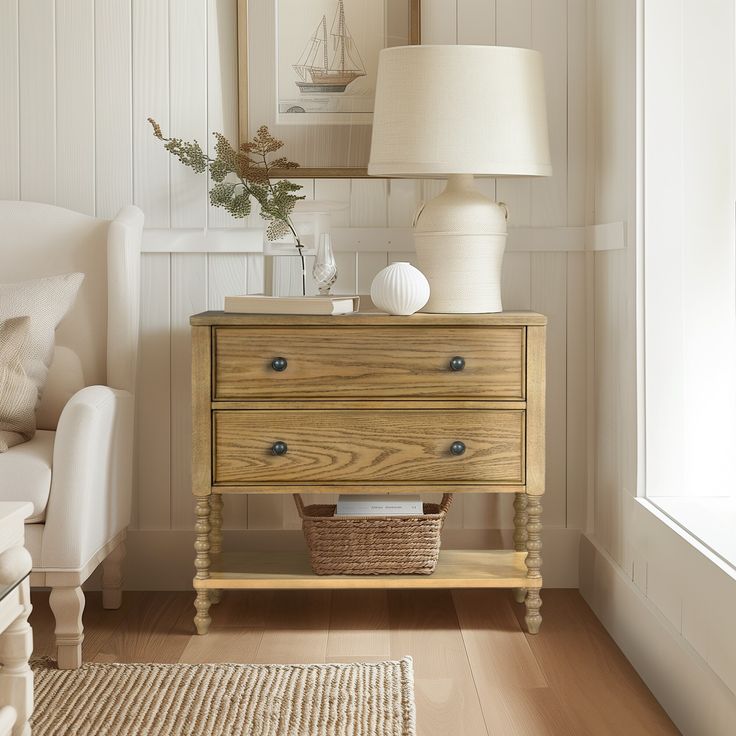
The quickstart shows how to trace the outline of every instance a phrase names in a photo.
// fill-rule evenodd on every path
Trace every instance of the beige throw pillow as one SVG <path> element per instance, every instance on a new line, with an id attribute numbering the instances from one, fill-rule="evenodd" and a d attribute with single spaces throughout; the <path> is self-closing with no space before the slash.
<path id="1" fill-rule="evenodd" d="M 22 316 L 0 322 L 0 453 L 15 445 L 32 438 L 35 431 L 35 409 L 38 393 L 34 381 L 27 375 L 23 365 L 30 344 L 30 317 Z"/>
<path id="2" fill-rule="evenodd" d="M 23 362 L 26 373 L 35 383 L 39 401 L 53 356 L 56 328 L 73 304 L 84 277 L 83 273 L 71 273 L 16 283 L 0 284 L 0 321 L 21 316 L 30 316 L 28 349 Z"/>

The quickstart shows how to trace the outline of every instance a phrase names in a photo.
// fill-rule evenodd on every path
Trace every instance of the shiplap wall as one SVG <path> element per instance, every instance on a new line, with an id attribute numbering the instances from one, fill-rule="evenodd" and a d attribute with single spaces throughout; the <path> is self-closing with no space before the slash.
<path id="1" fill-rule="evenodd" d="M 220 130 L 233 139 L 237 129 L 236 0 L 0 0 L 0 198 L 46 201 L 106 218 L 131 200 L 145 211 L 147 229 L 194 229 L 243 227 L 207 204 L 206 181 L 173 161 L 153 138 L 145 117 L 153 116 L 178 136 L 209 140 L 208 130 Z M 480 186 L 509 206 L 513 226 L 524 226 L 530 249 L 521 241 L 505 258 L 504 307 L 539 310 L 549 316 L 548 381 L 548 485 L 544 515 L 546 528 L 579 529 L 584 526 L 586 450 L 585 417 L 585 253 L 563 237 L 542 249 L 532 244 L 534 229 L 585 226 L 586 146 L 586 0 L 422 0 L 423 42 L 518 45 L 539 49 L 544 55 L 554 176 L 543 180 L 484 180 Z M 144 253 L 142 264 L 142 333 L 138 412 L 138 478 L 133 527 L 143 530 L 183 530 L 192 528 L 190 489 L 189 314 L 220 305 L 225 294 L 262 289 L 262 256 L 251 253 L 177 252 L 172 238 L 171 252 Z M 335 226 L 362 228 L 407 228 L 417 202 L 439 191 L 437 182 L 364 180 L 302 180 L 308 197 L 345 201 L 346 209 L 335 216 Z M 275 530 L 297 526 L 290 498 L 252 496 L 228 500 L 227 527 Z M 391 260 L 412 259 L 412 253 L 362 250 L 356 240 L 355 250 L 340 251 L 338 290 L 366 292 L 374 274 Z M 462 497 L 450 517 L 449 526 L 472 529 L 511 527 L 510 498 Z M 257 216 L 246 225 L 258 228 Z"/>

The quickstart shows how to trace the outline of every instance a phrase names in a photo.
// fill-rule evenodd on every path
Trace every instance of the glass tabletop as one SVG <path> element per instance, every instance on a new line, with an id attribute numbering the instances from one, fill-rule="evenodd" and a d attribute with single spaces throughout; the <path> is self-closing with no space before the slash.
<path id="1" fill-rule="evenodd" d="M 15 589 L 24 580 L 30 575 L 30 570 L 13 581 L 11 582 L 7 582 L 0 579 L 0 602 Z"/>

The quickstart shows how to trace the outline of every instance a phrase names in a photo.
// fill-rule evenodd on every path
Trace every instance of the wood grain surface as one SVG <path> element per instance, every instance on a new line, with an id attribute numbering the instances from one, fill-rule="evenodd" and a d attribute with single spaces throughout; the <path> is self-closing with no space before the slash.
<path id="1" fill-rule="evenodd" d="M 222 311 L 210 310 L 190 316 L 190 325 L 218 326 L 281 327 L 289 326 L 310 327 L 349 328 L 363 326 L 381 327 L 392 326 L 406 328 L 425 326 L 443 326 L 498 327 L 509 326 L 514 327 L 532 325 L 543 326 L 547 324 L 547 316 L 531 311 L 506 311 L 498 313 L 478 314 L 462 314 L 456 313 L 440 314 L 418 313 L 408 316 L 397 316 L 375 311 L 365 311 L 339 316 L 284 315 L 228 313 Z"/>
<path id="2" fill-rule="evenodd" d="M 491 483 L 524 483 L 524 411 L 412 410 L 406 411 L 324 410 L 317 409 L 309 411 L 213 411 L 214 484 L 254 482 L 357 482 L 361 481 L 428 482 L 469 481 Z M 455 456 L 449 452 L 454 441 L 462 441 L 467 448 L 463 455 Z M 278 441 L 285 442 L 289 448 L 285 455 L 275 456 L 271 447 Z"/>
<path id="3" fill-rule="evenodd" d="M 456 550 L 442 549 L 433 575 L 314 575 L 306 552 L 288 552 L 272 551 L 264 552 L 224 553 L 213 557 L 209 579 L 194 579 L 195 589 L 307 589 L 311 588 L 332 589 L 370 589 L 469 588 L 542 587 L 542 578 L 528 579 L 524 560 L 525 554 L 511 550 Z"/>
<path id="4" fill-rule="evenodd" d="M 523 327 L 492 328 L 444 327 L 387 327 L 327 329 L 311 328 L 238 328 L 214 327 L 214 398 L 219 400 L 246 398 L 308 398 L 439 397 L 486 399 L 523 399 L 525 394 L 524 364 L 525 334 Z M 288 363 L 286 370 L 277 373 L 270 363 L 277 357 L 284 357 Z M 465 361 L 464 369 L 452 372 L 449 360 L 460 355 Z"/>
<path id="5" fill-rule="evenodd" d="M 138 661 L 149 662 L 350 662 L 413 656 L 419 736 L 677 736 L 677 729 L 576 590 L 547 590 L 545 597 L 545 625 L 540 637 L 523 634 L 523 606 L 515 605 L 510 591 L 490 590 L 465 592 L 438 590 L 400 591 L 227 591 L 207 637 L 196 636 L 191 619 L 193 592 L 125 592 L 121 610 L 103 611 L 100 593 L 87 592 L 83 654 L 84 662 Z M 33 591 L 31 622 L 34 634 L 34 657 L 53 656 L 53 620 L 46 591 Z"/>
<path id="6" fill-rule="evenodd" d="M 192 492 L 196 496 L 209 495 L 211 487 L 211 423 L 209 407 L 211 370 L 210 365 L 210 327 L 192 327 L 191 400 L 192 404 L 191 457 Z"/>
<path id="7" fill-rule="evenodd" d="M 527 398 L 528 404 L 526 433 L 527 431 L 527 493 L 534 495 L 543 495 L 546 489 L 546 447 L 545 420 L 546 408 L 545 404 L 546 388 L 546 328 L 533 326 L 527 329 Z"/>
<path id="8" fill-rule="evenodd" d="M 481 483 L 452 481 L 427 483 L 405 482 L 398 483 L 394 481 L 372 482 L 363 481 L 357 484 L 318 482 L 310 481 L 305 483 L 285 482 L 226 484 L 211 486 L 211 493 L 231 497 L 241 494 L 249 494 L 252 499 L 284 494 L 313 494 L 310 503 L 335 503 L 334 494 L 426 494 L 430 492 L 437 499 L 440 493 L 455 493 L 454 509 L 457 514 L 464 495 L 487 494 L 513 494 L 525 491 L 525 485 L 518 483 Z M 291 529 L 300 527 L 297 515 L 289 499 L 283 499 L 284 512 L 288 510 L 293 521 Z M 460 519 L 451 517 L 448 528 L 459 529 Z M 466 527 L 471 535 L 475 531 L 473 527 Z M 329 497 L 319 500 L 323 494 Z"/>

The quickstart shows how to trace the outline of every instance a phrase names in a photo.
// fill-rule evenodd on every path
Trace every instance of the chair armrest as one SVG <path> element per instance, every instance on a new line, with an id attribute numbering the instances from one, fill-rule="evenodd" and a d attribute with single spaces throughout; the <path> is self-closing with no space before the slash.
<path id="1" fill-rule="evenodd" d="M 52 466 L 52 480 L 42 545 L 42 567 L 47 570 L 70 570 L 82 568 L 98 550 L 129 524 L 131 509 L 134 400 L 129 392 L 102 386 L 89 386 L 78 391 L 64 407 L 57 427 Z"/>

